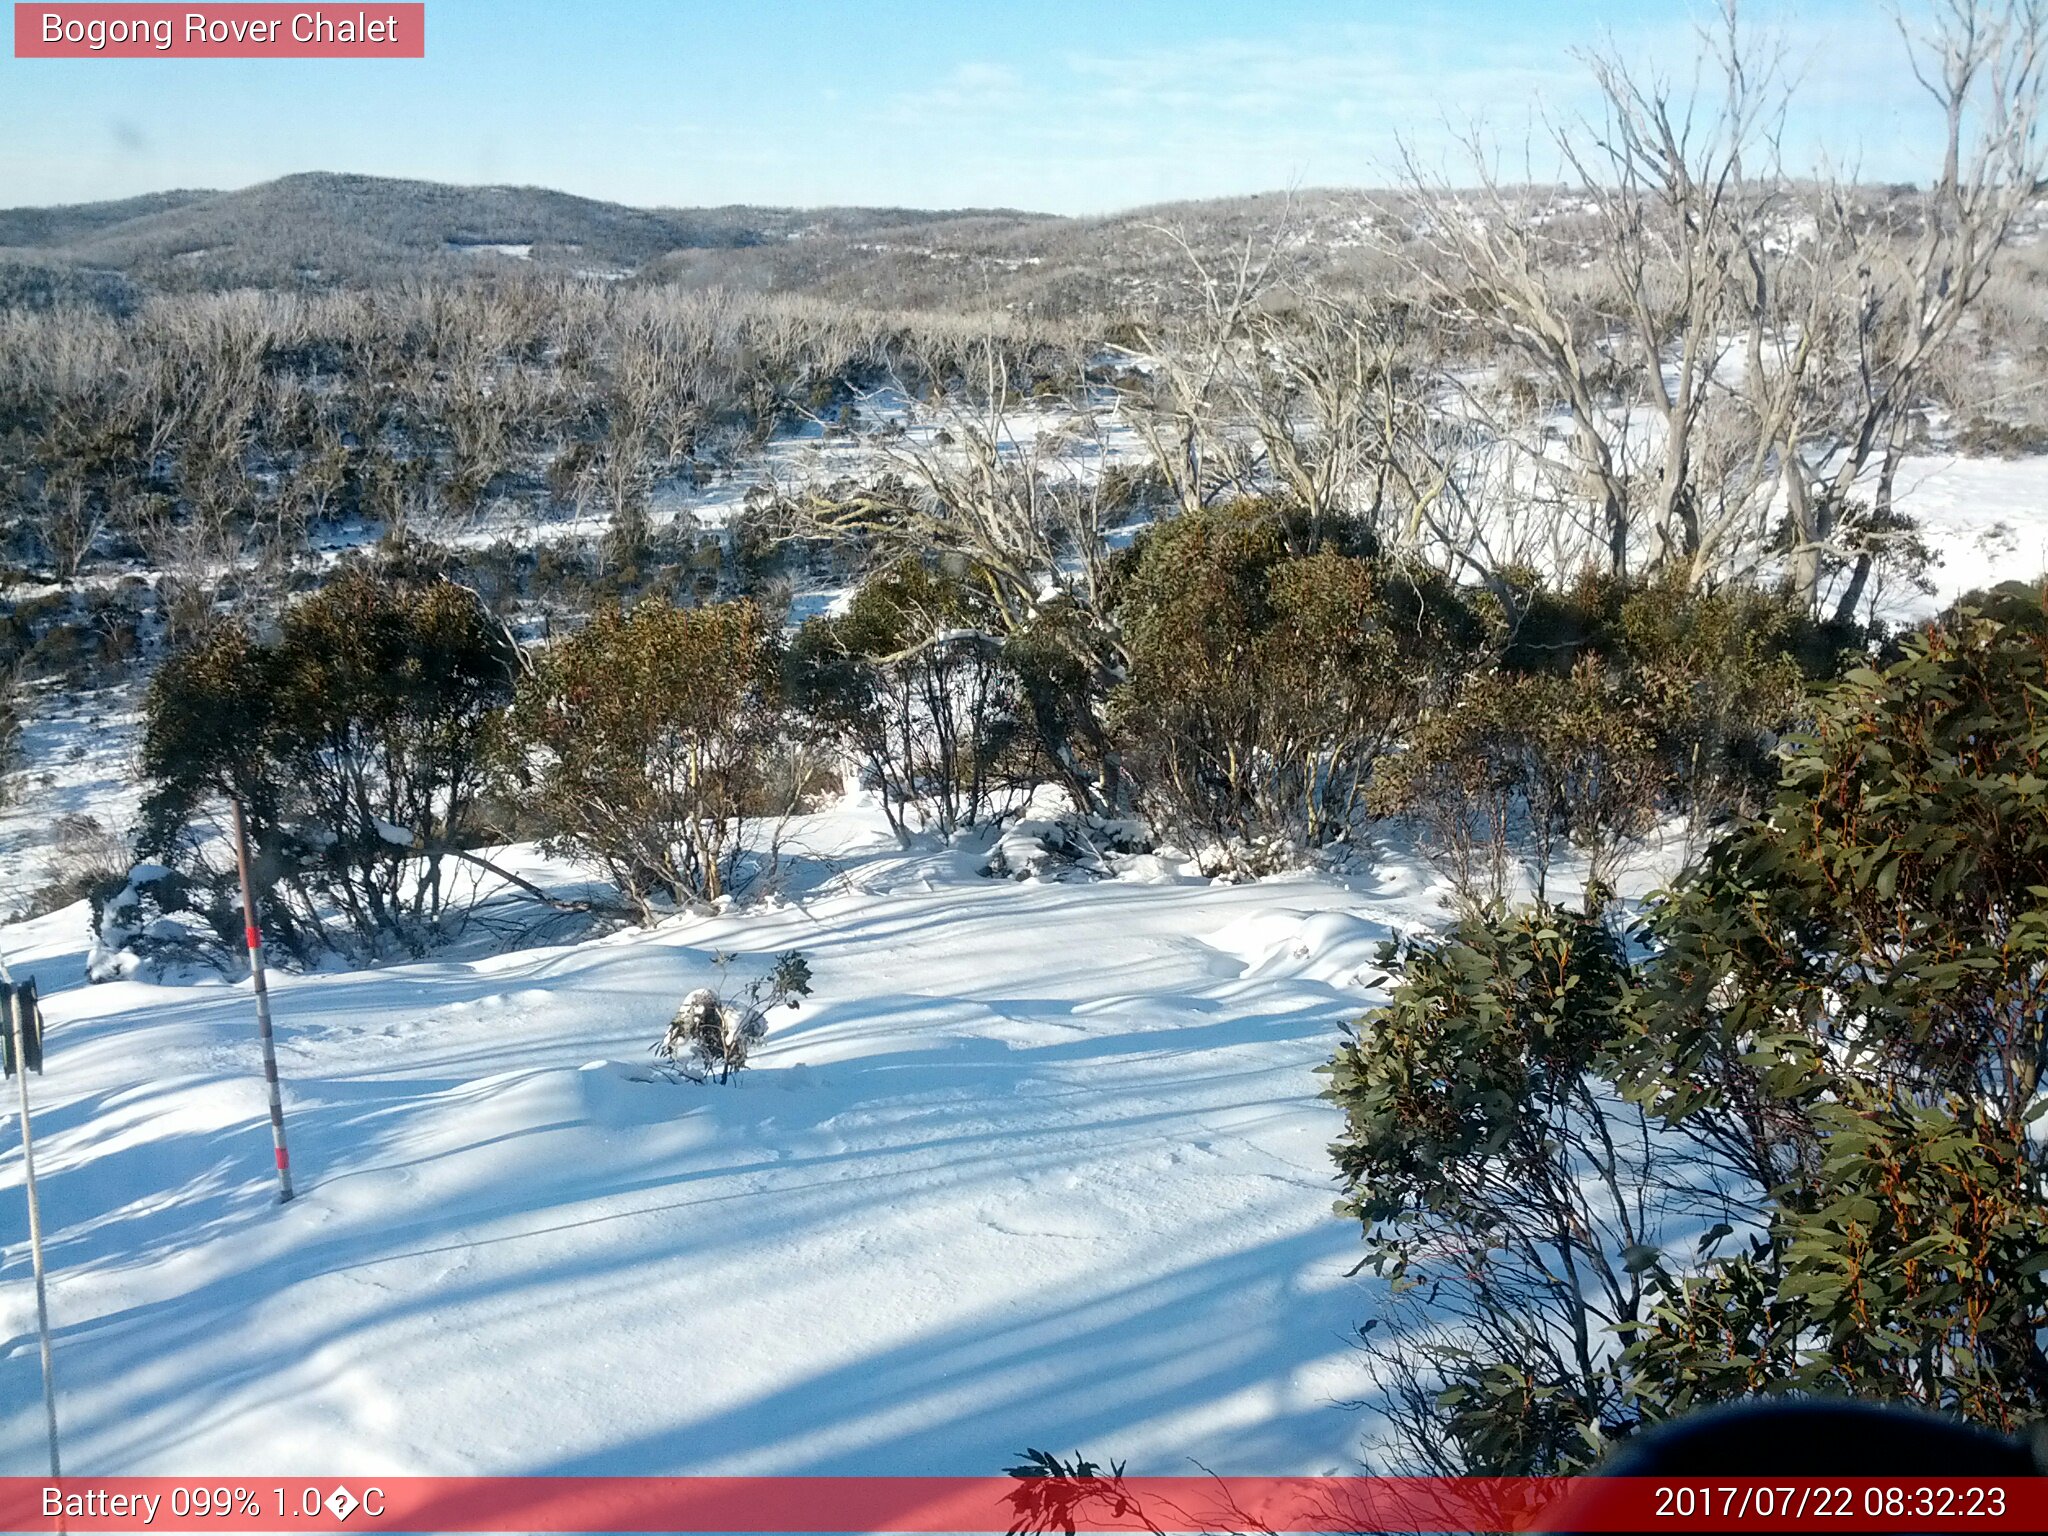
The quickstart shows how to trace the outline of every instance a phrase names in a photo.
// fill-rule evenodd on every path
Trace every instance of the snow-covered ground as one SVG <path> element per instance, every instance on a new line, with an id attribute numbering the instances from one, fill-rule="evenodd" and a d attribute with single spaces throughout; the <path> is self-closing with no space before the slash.
<path id="1" fill-rule="evenodd" d="M 1370 997 L 1371 954 L 1390 927 L 1435 918 L 1433 894 L 1400 873 L 1355 889 L 1315 876 L 1218 887 L 1141 860 L 1136 877 L 1078 884 L 984 879 L 971 848 L 902 853 L 858 806 L 812 819 L 799 834 L 814 854 L 776 907 L 501 956 L 276 979 L 275 1003 L 298 1200 L 277 1206 L 247 983 L 82 985 L 83 908 L 0 930 L 16 974 L 35 973 L 51 1019 L 50 1072 L 34 1083 L 67 1470 L 90 1473 L 989 1473 L 1029 1443 L 1111 1453 L 1144 1470 L 1325 1471 L 1353 1466 L 1362 1420 L 1337 1405 L 1366 1385 L 1350 1330 L 1366 1313 L 1355 1230 L 1334 1218 L 1326 1149 L 1338 1124 L 1311 1071 Z M 659 1080 L 647 1051 L 683 994 L 717 978 L 713 953 L 735 950 L 734 978 L 793 946 L 810 957 L 817 990 L 799 1011 L 779 1010 L 754 1068 L 726 1087 Z M 0 1160 L 0 1470 L 34 1471 L 43 1444 L 17 1151 Z"/>
<path id="2" fill-rule="evenodd" d="M 276 1206 L 247 984 L 84 984 L 85 908 L 0 928 L 7 961 L 42 984 L 52 1028 L 49 1075 L 35 1081 L 67 1468 L 83 1473 L 989 1473 L 1029 1444 L 1128 1459 L 1133 1471 L 1314 1472 L 1352 1468 L 1372 1421 L 1339 1405 L 1372 1389 L 1352 1328 L 1373 1312 L 1354 1228 L 1332 1217 L 1328 1145 L 1338 1124 L 1311 1071 L 1373 994 L 1372 951 L 1390 931 L 1441 921 L 1436 893 L 1406 857 L 1352 883 L 1306 874 L 1222 887 L 1143 859 L 1112 881 L 1054 883 L 983 878 L 977 849 L 898 850 L 871 810 L 849 806 L 800 829 L 808 854 L 779 904 L 563 946 L 275 979 L 281 1060 L 300 1199 Z M 0 819 L 0 873 L 19 901 L 40 878 L 55 817 L 88 813 L 118 830 L 134 810 L 132 696 L 36 702 L 12 807 Z M 2048 460 L 1912 462 L 1900 497 L 1942 556 L 1935 597 L 1896 594 L 1897 612 L 1926 612 L 1965 589 L 2048 569 Z M 754 1069 L 724 1088 L 660 1080 L 647 1053 L 678 1002 L 734 951 L 741 979 L 789 947 L 810 957 L 817 993 L 799 1012 L 779 1012 Z M 17 1151 L 10 1113 L 0 1141 L 0 1473 L 38 1468 L 42 1431 Z"/>
<path id="3" fill-rule="evenodd" d="M 32 895 L 52 878 L 55 841 L 68 818 L 91 817 L 113 834 L 125 834 L 142 799 L 135 766 L 139 727 L 140 687 L 100 689 L 73 695 L 50 683 L 26 690 L 20 702 L 24 716 L 20 748 L 22 767 L 7 777 L 0 805 L 0 917 L 22 909 Z"/>
<path id="4" fill-rule="evenodd" d="M 1881 607 L 1895 622 L 1924 617 L 1961 594 L 2007 581 L 2032 579 L 2048 572 L 2048 458 L 1976 459 L 1948 456 L 1910 456 L 1902 461 L 1895 490 L 1898 508 L 1918 522 L 1921 532 L 1940 562 L 1929 574 L 1937 593 L 1932 597 L 1900 591 L 1881 601 Z"/>

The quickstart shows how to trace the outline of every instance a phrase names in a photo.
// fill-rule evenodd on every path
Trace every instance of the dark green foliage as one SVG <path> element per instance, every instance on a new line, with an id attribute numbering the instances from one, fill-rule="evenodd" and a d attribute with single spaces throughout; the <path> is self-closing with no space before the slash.
<path id="1" fill-rule="evenodd" d="M 1992 620 L 2022 630 L 2036 629 L 2048 622 L 2048 609 L 2044 609 L 2040 582 L 2008 581 L 1987 589 L 1976 589 L 1958 599 L 1944 614 L 1943 623 L 1953 626 L 1971 615 Z"/>
<path id="2" fill-rule="evenodd" d="M 1694 1275 L 1659 1269 L 1655 1302 L 1629 1356 L 1632 1391 L 1663 1416 L 1703 1403 L 1761 1393 L 1820 1392 L 1908 1401 L 2011 1431 L 2035 1420 L 2048 1404 L 2048 1374 L 2038 1337 L 2048 1322 L 2048 1212 L 2043 1211 L 2039 1151 L 1957 1104 L 1920 1105 L 1883 1100 L 1851 1081 L 1842 1100 L 1813 1103 L 1804 1116 L 1815 1141 L 1814 1166 L 1779 1189 L 1767 1233 Z"/>
<path id="3" fill-rule="evenodd" d="M 1371 542 L 1331 526 L 1309 556 L 1299 517 L 1282 503 L 1239 502 L 1175 517 L 1144 535 L 1115 595 L 1128 672 L 1111 699 L 1111 726 L 1148 811 L 1165 830 L 1245 846 L 1318 844 L 1351 836 L 1372 815 L 1400 814 L 1414 821 L 1472 909 L 1500 904 L 1521 861 L 1533 860 L 1538 894 L 1558 850 L 1568 844 L 1587 855 L 1593 883 L 1610 880 L 1619 855 L 1664 814 L 1682 815 L 1701 827 L 1758 802 L 1773 778 L 1770 754 L 1779 734 L 1799 722 L 1808 680 L 1835 667 L 1840 637 L 1814 626 L 1782 598 L 1742 588 L 1705 592 L 1591 576 L 1559 592 L 1528 581 L 1512 621 L 1493 596 L 1459 591 L 1435 575 L 1375 557 Z"/>
<path id="4" fill-rule="evenodd" d="M 1611 884 L 1619 857 L 1663 816 L 1680 816 L 1693 836 L 1760 804 L 1776 779 L 1775 743 L 1804 716 L 1809 680 L 1838 671 L 1846 638 L 1813 624 L 1782 598 L 1740 587 L 1697 593 L 1664 581 L 1641 585 L 1590 574 L 1563 592 L 1534 589 L 1519 623 L 1500 647 L 1498 665 L 1468 670 L 1443 706 L 1427 713 L 1382 771 L 1372 799 L 1377 810 L 1410 816 L 1468 909 L 1496 907 L 1511 895 L 1514 871 L 1530 862 L 1539 898 L 1558 849 L 1568 845 L 1586 856 L 1589 887 Z"/>
<path id="5" fill-rule="evenodd" d="M 2048 1368 L 2037 1335 L 2048 1323 L 2048 1287 L 2041 1278 L 2048 1214 L 2040 1195 L 2048 1154 L 2035 1136 L 2048 1048 L 2048 597 L 2038 586 L 2030 608 L 2009 592 L 2005 621 L 1966 614 L 1915 639 L 1882 671 L 1858 670 L 1833 692 L 1787 764 L 1784 786 L 1767 819 L 1722 841 L 1697 880 L 1675 895 L 1655 922 L 1662 1007 L 1636 1048 L 1624 1081 L 1639 1098 L 1695 1133 L 1775 1196 L 1768 1245 L 1727 1265 L 1714 1284 L 1762 1297 L 1699 1362 L 1672 1349 L 1696 1303 L 1674 1278 L 1673 1310 L 1643 1342 L 1643 1369 L 1673 1393 L 1776 1349 L 1783 1379 L 1916 1400 L 2006 1428 L 2048 1408 Z"/>
<path id="6" fill-rule="evenodd" d="M 231 872 L 204 835 L 229 799 L 240 799 L 247 814 L 267 927 L 290 948 L 318 942 L 334 916 L 365 946 L 393 939 L 417 950 L 450 901 L 445 862 L 482 835 L 476 817 L 498 715 L 510 700 L 514 660 L 510 642 L 469 591 L 446 581 L 394 582 L 355 569 L 285 612 L 276 641 L 261 643 L 239 626 L 221 626 L 199 644 L 167 660 L 153 681 L 146 709 L 142 764 L 148 785 L 137 852 L 169 865 L 196 892 L 225 941 L 233 937 Z"/>
<path id="7" fill-rule="evenodd" d="M 478 835 L 472 814 L 487 777 L 487 756 L 498 715 L 510 699 L 515 662 L 510 641 L 469 591 L 446 581 L 398 586 L 350 573 L 286 612 L 278 645 L 280 757 L 325 835 L 324 863 L 345 872 L 335 892 L 359 932 L 392 932 L 441 908 L 441 856 Z M 406 874 L 394 852 L 409 847 L 426 855 L 419 888 L 405 894 Z M 411 832 L 411 844 L 394 842 L 393 827 Z"/>
<path id="8" fill-rule="evenodd" d="M 1879 671 L 1857 670 L 1832 692 L 1786 764 L 1784 785 L 1767 818 L 1722 840 L 1700 873 L 1662 910 L 1656 927 L 1667 972 L 1683 986 L 1670 1017 L 1683 1088 L 1673 1087 L 1672 1109 L 1729 1108 L 1749 1055 L 1772 1049 L 1784 1059 L 1770 1081 L 1772 1097 L 1814 1102 L 1833 1084 L 1835 1048 L 1860 1045 L 1856 1069 L 1889 1094 L 1925 1103 L 1965 1094 L 2015 1138 L 2037 1093 L 2048 1028 L 2048 696 L 2048 627 L 1968 617 L 1908 643 L 1904 657 Z M 1783 1138 L 1758 1126 L 1756 1172 L 1769 1177 L 1789 1171 Z"/>
<path id="9" fill-rule="evenodd" d="M 1457 1327 L 1396 1352 L 1410 1439 L 1426 1461 L 1478 1470 L 1550 1470 L 1584 1461 L 1594 1432 L 1757 1391 L 1831 1391 L 1914 1402 L 2007 1429 L 2048 1411 L 2047 1150 L 2038 1137 L 2048 1026 L 2048 589 L 2004 594 L 2000 620 L 1965 612 L 1909 641 L 1889 666 L 1852 673 L 1822 698 L 1765 816 L 1726 830 L 1699 869 L 1651 907 L 1636 965 L 1577 920 L 1544 911 L 1477 924 L 1401 958 L 1401 982 L 1329 1068 L 1348 1128 L 1335 1153 L 1376 1264 L 1405 1281 L 1424 1266 Z M 1580 1189 L 1647 1115 L 1641 1158 L 1584 1211 L 1547 1191 Z M 1558 1372 L 1542 1351 L 1576 1332 L 1594 1369 Z M 1705 1229 L 1678 1249 L 1668 1228 L 1683 1218 Z"/>
<path id="10" fill-rule="evenodd" d="M 1510 672 L 1567 674 L 1590 663 L 1610 682 L 1623 706 L 1638 711 L 1653 735 L 1677 804 L 1709 817 L 1756 806 L 1776 780 L 1769 755 L 1778 735 L 1800 722 L 1806 683 L 1835 677 L 1867 637 L 1858 629 L 1818 623 L 1782 594 L 1740 584 L 1696 590 L 1667 577 L 1638 583 L 1590 571 L 1564 587 L 1531 586 L 1527 605 L 1501 653 L 1501 666 Z"/>
<path id="11" fill-rule="evenodd" d="M 1417 940 L 1390 948 L 1384 959 L 1401 976 L 1388 1001 L 1323 1071 L 1347 1116 L 1347 1132 L 1335 1155 L 1348 1192 L 1340 1209 L 1381 1233 L 1390 1246 L 1375 1248 L 1375 1262 L 1391 1273 L 1405 1273 L 1409 1248 L 1392 1234 L 1418 1211 L 1483 1222 L 1543 1171 L 1545 1124 L 1556 1107 L 1585 1094 L 1585 1074 L 1615 1041 L 1629 1001 L 1628 969 L 1614 938 L 1596 919 L 1540 906 L 1495 923 L 1468 920 L 1443 941 Z"/>
<path id="12" fill-rule="evenodd" d="M 810 995 L 812 975 L 807 957 L 800 950 L 790 950 L 779 955 L 770 971 L 756 983 L 750 985 L 750 996 L 768 1006 L 786 1005 L 794 1010 L 798 1005 L 798 999 Z"/>
<path id="13" fill-rule="evenodd" d="M 1653 1146 L 1642 1117 L 1623 1115 L 1601 1080 L 1633 1004 L 1634 983 L 1616 938 L 1595 918 L 1542 906 L 1498 921 L 1468 921 L 1442 941 L 1412 943 L 1386 955 L 1400 977 L 1387 1003 L 1366 1017 L 1324 1071 L 1347 1122 L 1334 1152 L 1345 1192 L 1337 1208 L 1367 1231 L 1367 1265 L 1402 1293 L 1426 1295 L 1448 1325 L 1408 1334 L 1392 1346 L 1397 1373 L 1392 1414 L 1427 1452 L 1433 1471 L 1537 1472 L 1587 1464 L 1629 1415 L 1611 1332 L 1640 1315 L 1645 1287 L 1633 1260 L 1650 1229 Z"/>
<path id="14" fill-rule="evenodd" d="M 164 909 L 200 914 L 217 939 L 223 956 L 231 957 L 243 923 L 230 851 L 209 848 L 209 839 L 229 832 L 226 802 L 239 801 L 244 808 L 252 850 L 252 873 L 268 942 L 287 953 L 303 956 L 317 944 L 318 918 L 307 921 L 314 890 L 299 874 L 318 857 L 291 819 L 291 784 L 276 768 L 280 662 L 273 647 L 262 645 L 244 628 L 230 624 L 166 659 L 152 679 L 145 706 L 140 772 L 149 789 L 143 801 L 136 841 L 138 855 L 163 862 L 174 874 L 145 893 Z M 286 881 L 296 883 L 301 901 L 274 900 Z M 112 938 L 105 909 L 94 912 L 103 938 Z"/>
<path id="15" fill-rule="evenodd" d="M 1755 809 L 1776 781 L 1773 751 L 1779 736 L 1802 723 L 1809 682 L 1836 677 L 1864 640 L 1859 631 L 1815 623 L 1787 598 L 1741 585 L 1690 593 L 1667 583 L 1654 583 L 1627 596 L 1619 606 L 1612 647 L 1622 684 L 1655 740 L 1673 808 L 1704 821 Z"/>
<path id="16" fill-rule="evenodd" d="M 1094 806 L 1113 813 L 1128 808 L 1130 791 L 1116 747 L 1103 722 L 1103 701 L 1115 669 L 1100 619 L 1062 595 L 1039 604 L 1026 622 L 1006 633 L 1001 656 L 1021 690 L 1024 712 L 1034 738 L 1035 772 L 1064 785 L 1076 806 Z"/>
<path id="17" fill-rule="evenodd" d="M 1469 627 L 1450 589 L 1426 573 L 1333 552 L 1290 555 L 1286 509 L 1268 503 L 1246 502 L 1180 515 L 1146 535 L 1116 608 L 1129 658 L 1128 676 L 1112 697 L 1112 727 L 1150 814 L 1163 829 L 1239 843 L 1321 844 L 1346 837 L 1360 826 L 1373 767 L 1411 725 L 1456 664 Z"/>

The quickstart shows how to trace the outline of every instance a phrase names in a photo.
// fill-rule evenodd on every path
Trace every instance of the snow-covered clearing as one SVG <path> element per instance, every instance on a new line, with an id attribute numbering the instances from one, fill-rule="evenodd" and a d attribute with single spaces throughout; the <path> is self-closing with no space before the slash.
<path id="1" fill-rule="evenodd" d="M 1900 622 L 1922 617 L 1963 593 L 2012 580 L 2029 580 L 2048 572 L 2048 459 L 2033 457 L 2006 459 L 1911 456 L 1902 461 L 1895 490 L 1898 508 L 1913 518 L 1941 563 L 1929 573 L 1937 594 L 1931 599 L 1910 591 L 1897 592 L 1881 604 L 1888 617 Z"/>
<path id="2" fill-rule="evenodd" d="M 1310 1072 L 1370 996 L 1358 974 L 1389 927 L 1434 917 L 1433 895 L 1406 875 L 1354 889 L 1311 876 L 1219 887 L 1139 863 L 1140 878 L 1064 884 L 983 879 L 972 849 L 900 852 L 868 813 L 851 808 L 808 823 L 812 888 L 771 909 L 491 957 L 276 979 L 275 1006 L 299 1199 L 276 1206 L 248 985 L 82 984 L 83 907 L 0 931 L 16 974 L 35 973 L 51 1020 L 51 1071 L 34 1083 L 68 1470 L 91 1473 L 989 1473 L 1028 1443 L 1127 1455 L 1134 1470 L 1325 1471 L 1353 1466 L 1364 1422 L 1336 1405 L 1368 1386 L 1349 1331 L 1366 1313 L 1354 1230 L 1333 1218 L 1326 1146 L 1337 1125 Z M 817 991 L 799 1012 L 779 1010 L 753 1069 L 727 1088 L 656 1079 L 647 1050 L 684 993 L 716 978 L 714 951 L 742 951 L 735 978 L 791 946 L 810 957 Z M 0 1161 L 0 1468 L 31 1471 L 43 1444 L 16 1150 Z"/>
<path id="3" fill-rule="evenodd" d="M 1220 887 L 1139 858 L 1116 880 L 1063 883 L 982 878 L 980 849 L 898 850 L 870 809 L 814 817 L 799 833 L 810 854 L 781 904 L 572 944 L 274 981 L 298 1201 L 276 1207 L 248 984 L 84 984 L 85 907 L 0 928 L 7 960 L 42 986 L 52 1027 L 49 1075 L 35 1082 L 67 1469 L 82 1473 L 991 1473 L 1028 1444 L 1122 1458 L 1136 1471 L 1316 1472 L 1351 1468 L 1373 1422 L 1339 1406 L 1373 1390 L 1352 1327 L 1373 1313 L 1354 1229 L 1330 1215 L 1333 1111 L 1315 1096 L 1339 1026 L 1371 1003 L 1371 954 L 1388 932 L 1441 921 L 1435 890 L 1398 854 L 1358 883 L 1307 874 Z M 133 693 L 33 701 L 15 803 L 0 820 L 0 874 L 21 901 L 44 876 L 51 824 L 74 812 L 122 829 L 135 808 Z M 1886 594 L 1888 613 L 1922 614 L 1966 589 L 2048 568 L 2048 461 L 1914 460 L 1899 497 L 1941 555 L 1936 595 Z M 789 947 L 810 957 L 817 993 L 799 1012 L 782 1012 L 742 1081 L 722 1087 L 659 1080 L 647 1049 L 723 949 L 742 981 Z M 0 1140 L 0 1472 L 37 1469 L 43 1441 L 19 1169 L 11 1122 Z"/>

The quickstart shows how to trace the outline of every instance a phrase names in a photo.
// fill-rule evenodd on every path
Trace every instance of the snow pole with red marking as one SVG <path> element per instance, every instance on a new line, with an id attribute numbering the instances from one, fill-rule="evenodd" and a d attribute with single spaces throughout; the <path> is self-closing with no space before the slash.
<path id="1" fill-rule="evenodd" d="M 44 1243 L 34 1165 L 28 1077 L 31 1070 L 41 1073 L 40 1022 L 33 982 L 17 987 L 4 962 L 0 957 L 0 980 L 5 983 L 0 995 L 5 1017 L 0 1019 L 0 1028 L 8 1029 L 11 1046 L 7 1066 L 19 1076 L 19 1107 L 24 1179 L 37 1316 L 44 1402 L 51 1478 L 61 1478 L 56 1395 L 48 1303 Z"/>
<path id="2" fill-rule="evenodd" d="M 240 799 L 233 800 L 236 842 L 246 939 L 256 1007 L 281 1203 L 290 1201 L 293 1197 L 272 1026 L 263 961 L 261 935 L 253 895 L 245 817 Z"/>

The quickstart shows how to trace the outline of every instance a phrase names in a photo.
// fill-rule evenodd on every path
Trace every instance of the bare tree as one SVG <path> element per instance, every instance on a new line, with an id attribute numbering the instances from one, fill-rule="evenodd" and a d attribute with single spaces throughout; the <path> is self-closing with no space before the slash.
<path id="1" fill-rule="evenodd" d="M 1941 116 L 1940 168 L 1922 198 L 1887 205 L 1876 218 L 1859 219 L 1845 190 L 1835 187 L 1827 213 L 1843 244 L 1854 242 L 1844 306 L 1829 334 L 1833 410 L 1825 428 L 1790 446 L 1784 463 L 1794 542 L 1793 581 L 1800 594 L 1816 604 L 1830 563 L 1850 568 L 1836 608 L 1844 618 L 1854 612 L 1881 551 L 1874 544 L 1897 530 L 1893 494 L 1912 409 L 1942 351 L 1985 291 L 2023 213 L 2043 189 L 2043 152 L 2039 130 L 2048 42 L 2048 9 L 2037 0 L 1936 0 L 1924 24 L 1897 17 L 1914 76 Z M 1852 493 L 1868 484 L 1867 509 L 1852 504 Z"/>
<path id="2" fill-rule="evenodd" d="M 1464 190 L 1406 160 L 1409 221 L 1389 207 L 1386 242 L 1449 325 L 1490 338 L 1529 373 L 1563 430 L 1503 410 L 1513 370 L 1475 368 L 1457 381 L 1465 409 L 1525 454 L 1530 489 L 1556 484 L 1552 506 L 1583 529 L 1582 555 L 1621 575 L 1677 568 L 1693 585 L 1757 573 L 1778 557 L 1777 512 L 1789 512 L 1793 583 L 1816 606 L 1827 560 L 1856 565 L 1841 610 L 1853 611 L 1873 554 L 1866 540 L 1894 526 L 1890 492 L 1910 409 L 1932 359 L 1978 296 L 2040 177 L 2036 134 L 2043 24 L 2039 0 L 1943 0 L 1924 33 L 1904 25 L 1917 77 L 1942 107 L 1945 125 L 1942 175 L 1911 207 L 1915 228 L 1868 214 L 1868 197 L 1840 180 L 1797 181 L 1785 171 L 1781 143 L 1791 91 L 1776 54 L 1753 46 L 1729 0 L 1703 40 L 1704 71 L 1685 92 L 1602 54 L 1589 60 L 1604 110 L 1599 121 L 1554 127 L 1551 138 L 1566 180 L 1551 189 L 1505 185 L 1483 143 L 1468 140 L 1477 186 Z M 1849 494 L 1872 472 L 1878 478 L 1868 513 L 1852 515 Z"/>
<path id="3" fill-rule="evenodd" d="M 1683 94 L 1663 79 L 1643 80 L 1611 55 L 1588 59 L 1604 110 L 1599 121 L 1555 126 L 1550 136 L 1567 180 L 1550 188 L 1506 186 L 1478 138 L 1466 141 L 1477 186 L 1460 190 L 1406 158 L 1406 179 L 1416 217 L 1389 240 L 1448 324 L 1489 337 L 1531 373 L 1531 394 L 1563 417 L 1562 434 L 1505 412 L 1502 370 L 1478 370 L 1458 382 L 1462 406 L 1526 454 L 1531 491 L 1555 485 L 1557 513 L 1581 524 L 1580 556 L 1620 575 L 1681 561 L 1703 574 L 1719 571 L 1738 541 L 1752 547 L 1776 478 L 1770 435 L 1756 432 L 1757 400 L 1738 397 L 1729 374 L 1741 369 L 1763 390 L 1799 360 L 1782 354 L 1782 338 L 1799 333 L 1772 255 L 1785 215 L 1775 149 L 1787 97 L 1774 61 L 1755 62 L 1744 47 L 1731 0 L 1704 53 L 1718 79 Z M 1746 434 L 1730 430 L 1744 418 L 1764 446 L 1746 455 L 1731 448 Z"/>
<path id="4" fill-rule="evenodd" d="M 1126 660 L 1108 606 L 1112 527 L 1117 517 L 1096 468 L 1107 456 L 1104 413 L 1084 402 L 1061 406 L 1058 424 L 1021 414 L 1003 345 L 991 335 L 974 349 L 972 386 L 912 408 L 906 430 L 872 437 L 886 472 L 850 496 L 811 490 L 794 503 L 793 535 L 852 543 L 881 564 L 935 560 L 967 580 L 986 601 L 993 641 L 1042 643 L 1085 679 L 1084 691 L 1099 700 L 1121 674 Z M 1097 807 L 1116 801 L 1118 769 L 1102 723 L 1092 711 L 1057 726 L 1039 716 L 1042 745 L 1079 805 Z"/>

